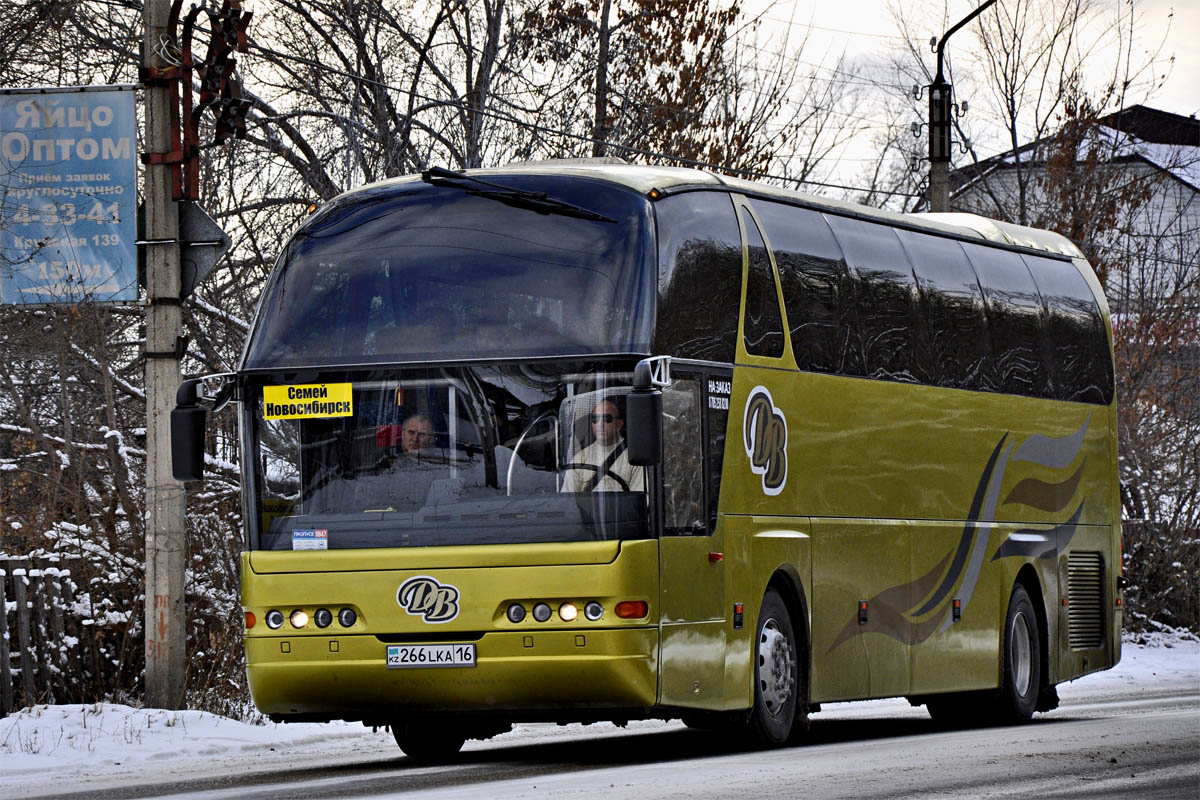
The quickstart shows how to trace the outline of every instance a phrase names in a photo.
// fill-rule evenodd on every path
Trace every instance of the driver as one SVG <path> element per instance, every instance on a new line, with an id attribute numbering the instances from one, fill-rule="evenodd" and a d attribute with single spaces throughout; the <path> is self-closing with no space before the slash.
<path id="1" fill-rule="evenodd" d="M 644 491 L 644 468 L 630 465 L 623 436 L 624 422 L 617 404 L 606 399 L 598 402 L 591 411 L 590 424 L 595 440 L 580 452 L 574 460 L 580 464 L 589 465 L 595 468 L 568 468 L 564 474 L 563 492 L 618 491 Z"/>

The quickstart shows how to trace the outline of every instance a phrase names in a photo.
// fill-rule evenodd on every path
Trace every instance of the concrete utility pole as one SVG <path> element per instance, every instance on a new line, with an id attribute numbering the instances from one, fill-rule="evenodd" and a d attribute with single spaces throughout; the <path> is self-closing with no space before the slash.
<path id="1" fill-rule="evenodd" d="M 169 83 L 148 80 L 145 92 L 145 121 L 146 153 L 162 155 L 147 160 L 144 176 L 147 308 L 146 313 L 145 378 L 147 414 L 145 641 L 146 670 L 145 703 L 148 707 L 175 709 L 183 707 L 185 686 L 186 624 L 184 585 L 186 555 L 184 486 L 173 479 L 171 469 L 170 416 L 180 379 L 181 337 L 179 214 L 173 195 L 173 166 L 164 159 L 173 151 L 174 95 Z M 144 64 L 152 69 L 167 67 L 161 47 L 173 38 L 170 27 L 171 0 L 145 0 Z"/>
<path id="2" fill-rule="evenodd" d="M 929 88 L 929 149 L 930 171 L 928 190 L 929 207 L 932 212 L 949 212 L 949 165 L 951 158 L 951 126 L 952 86 L 946 81 L 943 71 L 944 48 L 950 36 L 996 2 L 996 0 L 988 0 L 948 30 L 937 44 L 937 72 Z"/>

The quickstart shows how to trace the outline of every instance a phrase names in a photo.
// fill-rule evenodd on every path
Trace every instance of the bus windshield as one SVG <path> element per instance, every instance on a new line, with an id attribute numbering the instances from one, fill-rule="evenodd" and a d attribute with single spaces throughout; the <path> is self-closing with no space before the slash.
<path id="1" fill-rule="evenodd" d="M 254 377 L 245 389 L 254 402 L 243 403 L 255 453 L 253 549 L 331 549 L 632 539 L 649 537 L 644 470 L 629 465 L 623 442 L 624 405 L 631 373 L 595 365 L 538 362 L 533 365 L 386 369 L 321 376 L 322 381 Z"/>
<path id="2" fill-rule="evenodd" d="M 264 293 L 259 319 L 251 335 L 243 365 L 247 369 L 578 355 L 649 353 L 655 280 L 651 208 L 647 200 L 631 190 L 596 181 L 513 174 L 503 179 L 512 192 L 482 192 L 458 184 L 392 183 L 331 204 L 300 229 L 284 253 Z M 544 193 L 546 201 L 518 203 L 511 198 L 537 197 Z"/>

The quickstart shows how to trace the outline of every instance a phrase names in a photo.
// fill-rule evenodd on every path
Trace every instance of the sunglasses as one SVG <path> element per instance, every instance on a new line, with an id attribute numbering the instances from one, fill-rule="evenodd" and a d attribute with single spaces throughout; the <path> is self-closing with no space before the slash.
<path id="1" fill-rule="evenodd" d="M 602 421 L 607 424 L 612 424 L 615 419 L 615 415 L 610 413 L 605 413 L 603 414 L 591 414 L 590 419 L 591 423 L 595 424 Z"/>

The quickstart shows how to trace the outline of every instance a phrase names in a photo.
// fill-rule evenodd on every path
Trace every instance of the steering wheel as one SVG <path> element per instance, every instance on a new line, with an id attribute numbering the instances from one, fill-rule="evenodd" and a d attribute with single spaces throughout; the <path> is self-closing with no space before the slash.
<path id="1" fill-rule="evenodd" d="M 563 466 L 563 470 L 576 469 L 590 470 L 599 474 L 596 482 L 597 486 L 605 477 L 610 477 L 617 482 L 624 492 L 630 491 L 629 484 L 622 477 L 611 470 L 596 465 L 583 463 L 569 463 Z M 594 486 L 591 491 L 596 491 Z"/>

